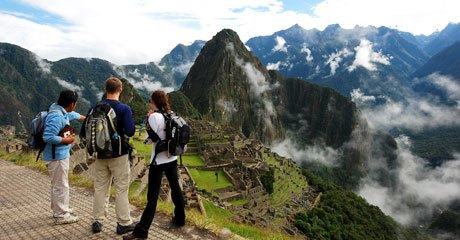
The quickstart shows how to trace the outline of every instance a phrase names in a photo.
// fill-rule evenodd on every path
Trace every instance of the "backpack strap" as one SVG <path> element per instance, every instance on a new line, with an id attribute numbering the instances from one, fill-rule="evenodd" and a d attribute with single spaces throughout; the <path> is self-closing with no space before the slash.
<path id="1" fill-rule="evenodd" d="M 110 124 L 113 131 L 113 132 L 117 133 L 117 129 L 116 131 L 115 125 L 110 117 L 109 119 L 108 117 L 108 120 Z M 107 104 L 110 105 L 113 110 L 114 111 L 115 111 L 115 107 L 119 105 L 120 103 L 119 101 L 115 102 L 117 103 Z M 119 136 L 122 137 L 124 136 Z"/>

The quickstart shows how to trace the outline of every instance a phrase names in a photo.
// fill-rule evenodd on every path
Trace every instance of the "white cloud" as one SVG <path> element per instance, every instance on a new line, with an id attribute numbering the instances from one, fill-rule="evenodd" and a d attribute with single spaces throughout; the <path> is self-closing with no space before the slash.
<path id="1" fill-rule="evenodd" d="M 280 67 L 283 67 L 288 69 L 289 71 L 293 66 L 293 64 L 286 63 L 286 62 L 279 61 L 275 63 L 268 63 L 266 67 L 268 71 L 269 70 L 280 70 Z"/>
<path id="2" fill-rule="evenodd" d="M 362 92 L 360 88 L 356 89 L 353 89 L 353 90 L 350 95 L 351 95 L 352 101 L 359 104 L 363 104 L 367 102 L 373 102 L 377 99 L 373 96 L 367 96 Z"/>
<path id="3" fill-rule="evenodd" d="M 144 89 L 150 92 L 161 89 L 167 93 L 174 91 L 174 88 L 172 87 L 163 86 L 161 82 L 154 80 L 156 79 L 152 76 L 147 75 L 149 74 L 141 74 L 137 68 L 132 71 L 127 71 L 125 67 L 124 66 L 120 66 L 114 65 L 113 67 L 114 71 L 122 77 L 128 80 L 129 83 L 133 85 L 134 88 L 139 89 Z"/>
<path id="4" fill-rule="evenodd" d="M 311 54 L 311 50 L 305 45 L 304 45 L 301 50 L 301 52 L 308 54 L 306 55 L 306 59 L 307 63 L 311 63 L 313 59 L 313 56 Z"/>
<path id="5" fill-rule="evenodd" d="M 39 18 L 20 12 L 0 11 L 0 41 L 13 43 L 26 48 L 53 62 L 66 57 L 98 57 L 119 64 L 140 64 L 158 60 L 179 43 L 190 43 L 198 39 L 208 40 L 223 28 L 231 28 L 237 32 L 243 41 L 255 36 L 270 35 L 279 30 L 288 28 L 296 23 L 307 29 L 315 28 L 322 29 L 329 24 L 338 23 L 347 28 L 352 28 L 356 25 L 367 26 L 367 25 L 396 27 L 405 31 L 428 34 L 437 29 L 441 29 L 449 22 L 460 22 L 460 16 L 457 10 L 460 6 L 457 0 L 447 0 L 435 3 L 427 0 L 418 1 L 415 9 L 413 2 L 392 0 L 378 2 L 361 0 L 329 0 L 321 2 L 316 6 L 312 15 L 283 9 L 283 2 L 279 0 L 263 0 L 245 1 L 241 0 L 213 1 L 206 0 L 188 1 L 175 0 L 165 1 L 118 1 L 102 0 L 98 1 L 84 0 L 71 2 L 48 0 L 23 0 L 18 3 L 43 12 L 38 13 L 60 19 L 48 23 L 41 23 Z M 157 33 L 165 33 L 159 37 Z M 387 13 L 393 13 L 390 18 Z"/>
<path id="6" fill-rule="evenodd" d="M 273 47 L 272 51 L 274 52 L 279 51 L 283 52 L 287 52 L 287 48 L 285 39 L 283 37 L 277 36 L 276 36 L 275 41 L 276 41 L 276 45 Z"/>
<path id="7" fill-rule="evenodd" d="M 51 73 L 51 63 L 50 63 L 45 60 L 40 58 L 38 55 L 34 54 L 33 53 L 34 59 L 37 63 L 40 69 L 45 73 Z"/>
<path id="8" fill-rule="evenodd" d="M 409 1 L 390 0 L 384 1 L 350 0 L 328 0 L 322 2 L 315 7 L 314 14 L 320 19 L 330 24 L 337 23 L 346 28 L 352 28 L 356 25 L 367 26 L 369 25 L 394 27 L 399 29 L 417 34 L 423 34 L 428 35 L 437 29 L 441 30 L 450 22 L 460 22 L 460 16 L 457 9 L 460 9 L 460 2 L 456 0 L 430 1 L 431 0 Z"/>
<path id="9" fill-rule="evenodd" d="M 186 75 L 187 75 L 190 69 L 193 66 L 194 62 L 192 61 L 191 61 L 184 63 L 179 65 L 179 66 L 173 68 L 173 71 L 176 72 L 180 73 L 180 74 L 185 76 Z"/>
<path id="10" fill-rule="evenodd" d="M 235 102 L 225 100 L 221 98 L 217 102 L 217 104 L 223 108 L 222 115 L 223 118 L 227 118 L 229 120 L 232 116 L 232 115 L 238 111 L 234 103 Z"/>
<path id="11" fill-rule="evenodd" d="M 361 39 L 360 45 L 356 47 L 355 48 L 356 52 L 355 57 L 355 61 L 354 59 L 353 63 L 348 69 L 350 72 L 354 70 L 359 66 L 361 66 L 371 71 L 375 71 L 377 69 L 375 63 L 380 63 L 385 65 L 389 65 L 390 64 L 389 57 L 385 56 L 380 52 L 374 52 L 373 49 L 373 44 L 369 41 L 366 39 Z"/>
<path id="12" fill-rule="evenodd" d="M 318 162 L 327 166 L 334 166 L 337 162 L 341 155 L 341 152 L 334 149 L 323 144 L 300 146 L 293 140 L 289 138 L 287 138 L 281 142 L 277 142 L 271 146 L 271 150 L 277 153 L 281 156 L 293 159 L 295 161 L 300 164 L 305 161 L 312 162 Z"/>
<path id="13" fill-rule="evenodd" d="M 268 63 L 266 67 L 268 70 L 279 70 L 279 69 L 281 62 L 282 61 L 279 61 L 275 63 Z"/>
<path id="14" fill-rule="evenodd" d="M 457 199 L 460 194 L 460 155 L 456 154 L 454 160 L 448 161 L 437 167 L 433 168 L 427 167 L 427 160 L 413 155 L 410 151 L 411 144 L 410 139 L 406 136 L 399 136 L 396 140 L 398 145 L 397 154 L 397 160 L 401 165 L 395 170 L 397 185 L 394 190 L 380 185 L 370 178 L 364 180 L 363 185 L 359 192 L 359 194 L 367 199 L 371 204 L 379 206 L 383 212 L 392 216 L 399 222 L 406 225 L 414 224 L 416 220 L 422 217 L 430 217 L 436 207 L 446 206 L 451 201 Z M 381 161 L 382 159 L 375 158 L 370 161 Z"/>
<path id="15" fill-rule="evenodd" d="M 248 62 L 243 62 L 243 59 L 239 58 L 236 54 L 233 43 L 228 43 L 226 47 L 234 56 L 235 58 L 235 63 L 242 68 L 248 79 L 250 86 L 251 91 L 257 96 L 255 97 L 261 97 L 261 95 L 265 92 L 270 89 L 270 85 L 269 82 L 267 82 L 265 77 L 252 63 Z"/>
<path id="16" fill-rule="evenodd" d="M 134 88 L 139 89 L 144 89 L 150 92 L 152 92 L 158 90 L 162 90 L 166 92 L 167 93 L 174 91 L 174 88 L 172 87 L 164 87 L 161 82 L 156 81 L 154 82 L 151 81 L 146 79 L 142 79 L 141 81 L 137 81 L 131 78 L 126 78 L 133 86 Z"/>
<path id="17" fill-rule="evenodd" d="M 80 96 L 82 96 L 82 92 L 84 89 L 84 87 L 83 86 L 79 86 L 74 84 L 61 79 L 58 77 L 54 77 L 59 84 L 60 85 L 65 88 L 69 90 L 72 90 L 78 92 Z"/>
<path id="18" fill-rule="evenodd" d="M 342 58 L 347 57 L 351 55 L 352 53 L 346 48 L 343 49 L 343 50 L 333 53 L 331 53 L 328 57 L 328 59 L 325 63 L 325 65 L 330 65 L 331 75 L 335 75 L 337 68 L 341 67 L 340 66 L 340 62 L 344 59 Z"/>
<path id="19" fill-rule="evenodd" d="M 453 107 L 442 105 L 436 102 L 432 102 L 426 99 L 410 98 L 407 103 L 390 100 L 385 104 L 373 107 L 363 108 L 362 112 L 364 117 L 368 120 L 370 126 L 377 129 L 386 130 L 396 127 L 410 129 L 416 131 L 423 130 L 421 129 L 449 126 L 460 126 L 460 109 Z"/>
<path id="20" fill-rule="evenodd" d="M 427 80 L 432 82 L 442 88 L 447 92 L 448 97 L 452 100 L 460 100 L 460 86 L 459 81 L 451 77 L 442 75 L 438 73 L 433 73 L 427 77 Z"/>

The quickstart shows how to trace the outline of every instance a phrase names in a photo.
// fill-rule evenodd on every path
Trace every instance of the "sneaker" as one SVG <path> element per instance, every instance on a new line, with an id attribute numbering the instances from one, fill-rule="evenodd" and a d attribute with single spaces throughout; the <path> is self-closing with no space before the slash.
<path id="1" fill-rule="evenodd" d="M 119 224 L 120 223 L 117 223 L 116 232 L 116 233 L 120 235 L 123 234 L 133 231 L 138 222 L 134 222 L 129 225 L 124 226 Z"/>
<path id="2" fill-rule="evenodd" d="M 123 240 L 147 240 L 147 238 L 141 238 L 134 236 L 132 233 L 124 236 L 123 235 Z"/>
<path id="3" fill-rule="evenodd" d="M 55 218 L 55 224 L 57 225 L 64 224 L 68 224 L 78 222 L 79 218 L 76 216 L 70 215 L 69 213 L 69 215 L 65 217 L 61 217 Z"/>
<path id="4" fill-rule="evenodd" d="M 74 212 L 72 208 L 69 208 L 68 211 L 69 214 L 73 214 L 73 212 Z M 56 218 L 60 218 L 60 217 L 54 214 L 53 213 L 53 217 Z"/>
<path id="5" fill-rule="evenodd" d="M 98 222 L 100 221 L 95 221 L 92 225 L 92 231 L 93 233 L 97 233 L 102 231 L 102 225 L 103 227 L 102 223 Z"/>

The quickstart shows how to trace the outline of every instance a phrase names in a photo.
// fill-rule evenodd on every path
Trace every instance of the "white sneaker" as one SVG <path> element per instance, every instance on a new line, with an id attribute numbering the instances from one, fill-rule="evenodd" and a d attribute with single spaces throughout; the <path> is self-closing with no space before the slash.
<path id="1" fill-rule="evenodd" d="M 73 214 L 74 211 L 73 208 L 69 208 L 68 210 L 68 214 Z M 60 218 L 60 217 L 54 214 L 53 213 L 53 217 L 56 218 Z"/>
<path id="2" fill-rule="evenodd" d="M 68 224 L 78 222 L 79 218 L 76 216 L 70 215 L 70 214 L 65 217 L 61 217 L 55 218 L 55 224 L 57 225 L 64 224 Z"/>

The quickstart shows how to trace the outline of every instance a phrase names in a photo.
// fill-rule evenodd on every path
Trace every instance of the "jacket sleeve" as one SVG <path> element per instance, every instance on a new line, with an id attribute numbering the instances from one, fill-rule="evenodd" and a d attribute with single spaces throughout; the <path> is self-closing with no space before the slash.
<path id="1" fill-rule="evenodd" d="M 68 114 L 69 121 L 75 120 L 79 120 L 81 115 L 81 114 L 78 113 L 74 111 L 73 111 L 69 113 Z"/>
<path id="2" fill-rule="evenodd" d="M 43 139 L 46 143 L 55 144 L 60 144 L 62 140 L 62 138 L 58 135 L 61 129 L 62 124 L 59 118 L 58 114 L 49 114 L 46 119 L 45 124 L 44 130 Z"/>
<path id="3" fill-rule="evenodd" d="M 135 126 L 133 121 L 133 117 L 132 110 L 128 107 L 127 107 L 125 112 L 123 121 L 124 123 L 124 130 L 126 136 L 131 137 L 134 135 L 135 131 Z"/>

